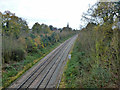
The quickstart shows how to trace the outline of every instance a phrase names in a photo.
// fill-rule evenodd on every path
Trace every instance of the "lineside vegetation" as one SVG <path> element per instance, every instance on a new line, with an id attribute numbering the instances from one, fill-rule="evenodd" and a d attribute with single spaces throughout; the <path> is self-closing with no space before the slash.
<path id="1" fill-rule="evenodd" d="M 2 13 L 2 51 L 2 60 L 3 64 L 2 67 L 3 87 L 6 87 L 21 75 L 27 70 L 31 67 L 41 59 L 58 45 L 65 40 L 69 38 L 75 34 L 76 32 L 71 29 L 73 28 L 66 27 L 58 29 L 57 28 L 52 26 L 52 25 L 49 26 L 45 24 L 40 24 L 37 22 L 35 23 L 31 29 L 28 27 L 27 21 L 17 16 L 9 11 L 4 11 L 6 12 Z"/>
<path id="2" fill-rule="evenodd" d="M 88 10 L 89 13 L 92 12 L 91 14 L 86 13 L 85 15 L 84 13 L 84 19 L 87 19 L 89 22 L 86 27 L 81 30 L 79 34 L 78 38 L 75 44 L 75 46 L 72 53 L 72 59 L 68 61 L 67 68 L 64 73 L 64 78 L 65 87 L 68 88 L 118 88 L 120 85 L 120 67 L 119 48 L 119 44 L 118 42 L 120 37 L 119 36 L 119 28 L 117 27 L 118 19 L 118 11 L 120 14 L 120 12 L 117 7 L 119 6 L 119 3 L 98 3 L 94 6 L 97 8 L 93 8 L 93 7 Z M 98 19 L 99 23 L 95 23 L 95 19 L 97 21 Z M 88 15 L 92 18 L 88 18 L 87 16 Z"/>

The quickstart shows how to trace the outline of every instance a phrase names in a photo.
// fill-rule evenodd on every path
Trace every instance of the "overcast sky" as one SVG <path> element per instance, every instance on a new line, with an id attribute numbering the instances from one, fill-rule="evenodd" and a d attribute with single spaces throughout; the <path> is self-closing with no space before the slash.
<path id="1" fill-rule="evenodd" d="M 25 18 L 28 23 L 28 24 L 30 27 L 30 29 L 35 22 L 39 22 L 41 24 L 43 23 L 48 25 L 52 25 L 59 28 L 65 27 L 67 24 L 68 22 L 70 26 L 71 27 L 75 29 L 79 29 L 80 24 L 80 20 L 83 12 L 86 12 L 89 6 L 89 4 L 92 5 L 98 0 L 0 0 L 0 10 L 2 13 L 6 10 L 8 10 L 20 17 Z"/>

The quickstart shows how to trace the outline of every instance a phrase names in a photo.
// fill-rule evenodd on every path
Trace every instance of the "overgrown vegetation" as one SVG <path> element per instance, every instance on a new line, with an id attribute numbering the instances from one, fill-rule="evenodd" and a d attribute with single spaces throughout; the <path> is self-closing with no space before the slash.
<path id="1" fill-rule="evenodd" d="M 90 21 L 87 26 L 80 31 L 78 38 L 75 45 L 74 49 L 72 53 L 72 58 L 67 65 L 67 68 L 64 73 L 64 80 L 62 80 L 66 83 L 65 86 L 67 88 L 118 88 L 120 85 L 120 77 L 119 79 L 120 71 L 119 73 L 120 65 L 120 58 L 118 57 L 119 51 L 118 46 L 119 32 L 119 28 L 115 25 L 117 25 L 118 20 L 117 16 L 115 16 L 115 14 L 117 11 L 116 5 L 119 5 L 115 3 L 97 3 L 97 4 L 96 8 L 90 8 L 89 11 L 93 11 L 91 15 L 92 18 L 91 19 L 87 18 L 87 20 L 91 20 Z M 96 18 L 100 18 L 98 20 L 102 19 L 101 20 L 99 23 L 95 23 Z M 115 18 L 113 19 L 114 16 Z"/>
<path id="2" fill-rule="evenodd" d="M 45 24 L 41 24 L 41 26 L 38 22 L 33 25 L 32 29 L 29 29 L 29 28 L 26 21 L 24 19 L 20 18 L 14 14 L 9 11 L 5 11 L 2 15 L 2 38 L 3 36 L 2 45 L 2 53 L 3 69 L 2 67 L 3 75 L 3 87 L 5 87 L 7 86 L 16 79 L 28 69 L 36 63 L 42 58 L 56 46 L 63 41 L 67 39 L 76 33 L 76 32 L 71 29 L 73 28 L 65 27 L 64 28 L 59 30 L 56 28 L 52 26 L 49 26 Z"/>
<path id="3" fill-rule="evenodd" d="M 59 42 L 58 42 L 53 45 L 48 46 L 41 50 L 37 50 L 39 51 L 36 53 L 28 53 L 28 54 L 24 60 L 17 62 L 15 61 L 8 64 L 6 63 L 7 64 L 2 64 L 6 66 L 3 66 L 3 74 L 2 72 L 3 77 L 2 81 L 3 83 L 3 87 L 7 87 L 9 85 L 15 80 L 19 77 L 26 71 L 34 65 L 39 61 L 52 50 L 64 41 L 68 39 L 70 37 L 68 37 L 64 39 Z"/>

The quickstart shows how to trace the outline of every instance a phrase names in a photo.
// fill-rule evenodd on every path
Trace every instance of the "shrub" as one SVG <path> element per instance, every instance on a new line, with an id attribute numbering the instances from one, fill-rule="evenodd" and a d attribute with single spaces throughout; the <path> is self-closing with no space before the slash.
<path id="1" fill-rule="evenodd" d="M 27 39 L 27 50 L 28 54 L 29 52 L 33 53 L 31 52 L 37 52 L 37 48 L 38 50 L 36 43 L 34 42 L 33 41 L 29 36 Z"/>
<path id="2" fill-rule="evenodd" d="M 26 55 L 26 53 L 24 49 L 22 48 L 17 48 L 13 50 L 12 53 L 11 59 L 16 60 L 14 61 L 19 61 L 24 59 Z"/>
<path id="3" fill-rule="evenodd" d="M 24 46 L 19 42 L 15 39 L 15 40 L 10 38 L 4 37 L 3 40 L 3 49 L 2 47 L 3 51 L 2 53 L 3 59 L 3 63 L 6 62 L 7 63 L 12 60 L 16 61 L 17 59 L 17 61 L 22 60 L 25 58 L 26 53 L 24 49 Z"/>

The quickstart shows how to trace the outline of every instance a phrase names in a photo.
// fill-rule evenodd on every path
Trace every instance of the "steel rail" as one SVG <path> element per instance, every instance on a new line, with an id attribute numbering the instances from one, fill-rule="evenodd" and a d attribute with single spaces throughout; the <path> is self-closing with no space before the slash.
<path id="1" fill-rule="evenodd" d="M 49 82 L 49 81 L 51 78 L 53 74 L 57 67 L 57 66 L 62 59 L 61 58 L 64 54 L 64 53 L 66 53 L 64 51 L 67 50 L 69 46 L 70 46 L 72 42 L 69 42 L 68 46 L 66 47 L 62 54 L 63 55 L 59 55 L 61 56 L 56 59 L 56 61 L 54 61 L 54 62 L 51 67 L 50 67 L 48 71 L 44 76 L 40 82 L 37 88 L 37 90 L 42 83 L 50 71 L 56 63 L 58 59 L 59 58 L 61 59 L 59 59 L 59 61 L 56 66 L 51 76 L 50 77 L 50 78 L 47 83 L 45 87 L 46 87 Z"/>
<path id="2" fill-rule="evenodd" d="M 48 56 L 50 57 L 46 59 L 48 60 L 46 60 L 42 63 L 40 65 L 28 78 L 20 85 L 17 87 L 17 90 L 18 90 L 31 78 L 43 65 L 49 60 L 51 56 Z M 57 55 L 62 48 L 63 48 L 63 46 L 67 44 L 67 41 L 68 42 L 73 38 L 71 38 L 69 39 L 65 42 L 58 48 L 53 52 L 53 54 L 52 58 L 54 58 L 56 55 L 56 53 Z M 57 51 L 57 53 L 55 52 Z M 59 50 L 59 49 L 60 49 L 60 50 Z"/>

